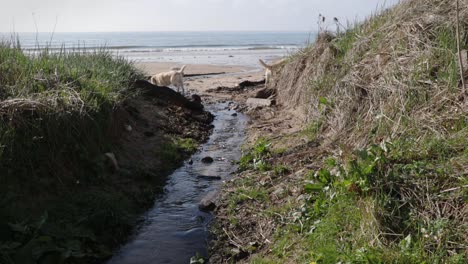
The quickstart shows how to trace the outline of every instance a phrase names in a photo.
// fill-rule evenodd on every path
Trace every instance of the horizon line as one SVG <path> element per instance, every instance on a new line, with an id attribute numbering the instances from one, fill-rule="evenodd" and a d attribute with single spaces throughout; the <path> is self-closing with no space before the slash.
<path id="1" fill-rule="evenodd" d="M 131 31 L 127 30 L 121 31 L 115 31 L 110 31 L 16 31 L 14 32 L 0 31 L 0 33 L 8 34 L 27 33 L 173 33 L 221 33 L 225 32 L 232 33 L 246 33 L 244 32 L 253 33 L 317 33 L 316 31 L 308 30 L 153 30 L 155 31 L 149 30 L 139 30 Z"/>

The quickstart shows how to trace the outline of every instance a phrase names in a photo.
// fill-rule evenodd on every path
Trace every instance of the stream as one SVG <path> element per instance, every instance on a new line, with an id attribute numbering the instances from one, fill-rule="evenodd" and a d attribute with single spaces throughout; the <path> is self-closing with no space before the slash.
<path id="1" fill-rule="evenodd" d="M 219 191 L 223 181 L 227 180 L 237 168 L 235 162 L 240 158 L 241 152 L 240 148 L 244 140 L 244 132 L 247 119 L 243 114 L 229 110 L 229 103 L 217 103 L 209 105 L 205 108 L 216 116 L 213 123 L 215 127 L 209 141 L 203 145 L 197 153 L 192 156 L 193 165 L 186 161 L 184 165 L 169 176 L 163 194 L 157 197 L 153 208 L 145 214 L 143 224 L 137 229 L 136 233 L 115 255 L 107 264 L 149 264 L 162 263 L 189 264 L 190 258 L 198 254 L 207 257 L 207 244 L 209 240 L 209 224 L 213 219 L 213 215 L 199 210 L 198 205 L 203 198 L 213 191 Z M 208 156 L 216 160 L 210 164 L 204 164 L 200 160 Z M 214 180 L 203 176 L 219 176 L 222 180 Z"/>

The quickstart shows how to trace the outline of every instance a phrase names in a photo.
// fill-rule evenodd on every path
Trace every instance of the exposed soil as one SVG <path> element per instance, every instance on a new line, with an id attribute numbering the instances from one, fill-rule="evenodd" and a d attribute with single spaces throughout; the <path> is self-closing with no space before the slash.
<path id="1" fill-rule="evenodd" d="M 172 90 L 164 87 L 154 87 L 150 84 L 140 83 L 135 86 L 143 91 L 139 95 L 123 102 L 115 111 L 113 115 L 114 121 L 111 129 L 116 146 L 114 154 L 118 165 L 118 171 L 113 173 L 113 183 L 136 201 L 143 209 L 152 206 L 154 195 L 148 195 L 149 188 L 156 186 L 163 187 L 166 179 L 163 175 L 168 175 L 170 171 L 180 166 L 184 160 L 196 151 L 196 146 L 208 140 L 212 130 L 213 115 L 203 109 L 203 105 L 199 102 L 190 101 L 176 93 L 172 94 Z M 189 140 L 190 148 L 183 147 L 180 143 L 185 140 Z M 115 170 L 109 163 L 110 171 Z M 159 192 L 154 189 L 150 192 Z M 193 107 L 187 107 L 186 103 Z"/>
<path id="2" fill-rule="evenodd" d="M 184 160 L 196 151 L 199 144 L 206 141 L 211 134 L 213 117 L 196 98 L 189 100 L 168 88 L 152 86 L 152 84 L 135 83 L 135 89 L 129 91 L 132 95 L 115 107 L 109 115 L 107 130 L 102 132 L 107 138 L 102 140 L 110 144 L 94 156 L 88 157 L 83 149 L 80 153 L 86 158 L 79 165 L 84 167 L 80 174 L 74 176 L 69 169 L 78 164 L 66 164 L 62 167 L 67 174 L 63 174 L 59 184 L 43 181 L 34 186 L 30 183 L 2 184 L 2 191 L 15 199 L 8 202 L 2 201 L 3 208 L 0 229 L 2 237 L 31 241 L 20 253 L 11 256 L 14 263 L 36 263 L 31 261 L 35 249 L 43 247 L 41 237 L 47 237 L 50 244 L 63 246 L 67 242 L 79 240 L 80 254 L 67 259 L 67 263 L 101 263 L 128 238 L 143 213 L 154 204 L 154 199 L 162 190 L 170 172 L 180 166 Z M 16 233 L 5 224 L 9 222 L 15 223 L 22 219 L 36 219 L 45 214 L 47 218 L 39 229 L 26 222 L 22 225 L 31 230 L 31 235 L 27 232 Z M 10 252 L 1 248 L 0 260 Z M 60 255 L 61 250 L 48 252 L 48 256 Z M 83 131 L 96 132 L 96 126 L 91 126 Z M 22 185 L 27 187 L 22 189 L 13 187 Z M 67 125 L 76 120 L 69 119 Z M 96 140 L 90 136 L 87 140 Z M 7 219 L 4 215 L 12 218 Z"/>
<path id="3" fill-rule="evenodd" d="M 164 160 L 158 159 L 161 155 L 162 148 L 167 147 L 171 140 L 188 138 L 193 139 L 199 143 L 206 141 L 211 133 L 213 116 L 208 112 L 203 110 L 203 106 L 199 103 L 190 101 L 186 103 L 192 103 L 198 107 L 187 107 L 162 96 L 161 92 L 163 88 L 159 87 L 153 87 L 149 84 L 149 90 L 145 90 L 142 95 L 127 101 L 122 106 L 122 110 L 117 113 L 119 122 L 115 123 L 123 134 L 119 141 L 120 149 L 117 154 L 117 158 L 122 166 L 128 168 L 132 167 L 152 171 L 164 170 L 167 166 L 163 164 Z M 184 100 L 174 96 L 168 96 L 173 100 L 174 98 L 180 102 Z"/>

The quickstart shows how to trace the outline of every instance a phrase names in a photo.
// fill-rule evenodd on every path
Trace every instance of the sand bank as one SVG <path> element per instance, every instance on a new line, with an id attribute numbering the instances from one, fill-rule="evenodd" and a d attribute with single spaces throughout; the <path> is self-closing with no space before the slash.
<path id="1" fill-rule="evenodd" d="M 256 81 L 260 80 L 264 77 L 264 72 L 261 68 L 257 68 L 245 66 L 219 65 L 197 64 L 188 64 L 184 74 L 199 74 L 224 73 L 219 75 L 212 75 L 192 77 L 186 77 L 184 80 L 185 87 L 197 93 L 202 93 L 209 89 L 211 89 L 223 86 L 235 86 L 240 82 L 245 80 Z M 145 63 L 137 63 L 136 66 L 146 72 L 146 74 L 151 75 L 161 72 L 167 71 L 172 67 L 181 67 L 181 64 L 166 62 L 149 62 Z"/>

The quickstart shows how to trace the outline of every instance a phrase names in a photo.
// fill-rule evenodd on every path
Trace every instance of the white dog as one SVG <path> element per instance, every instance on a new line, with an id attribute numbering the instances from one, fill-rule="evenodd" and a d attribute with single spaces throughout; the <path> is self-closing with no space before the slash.
<path id="1" fill-rule="evenodd" d="M 185 65 L 179 70 L 173 70 L 166 72 L 159 73 L 151 77 L 150 81 L 153 85 L 162 86 L 174 86 L 176 87 L 178 92 L 182 91 L 182 94 L 185 94 L 184 86 L 183 81 L 184 71 L 186 67 L 186 65 Z"/>
<path id="2" fill-rule="evenodd" d="M 284 63 L 287 60 L 283 59 L 271 65 L 266 64 L 263 60 L 259 59 L 260 64 L 265 68 L 265 86 L 268 87 L 271 81 L 273 68 Z"/>

